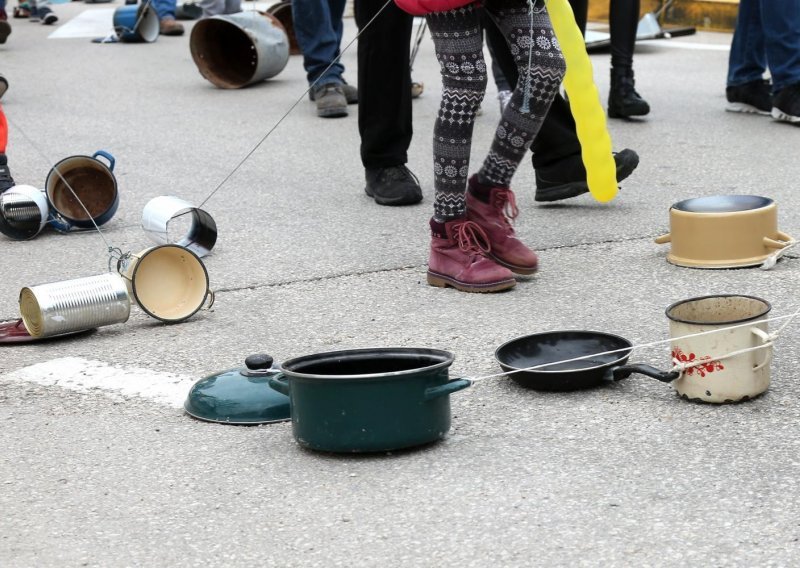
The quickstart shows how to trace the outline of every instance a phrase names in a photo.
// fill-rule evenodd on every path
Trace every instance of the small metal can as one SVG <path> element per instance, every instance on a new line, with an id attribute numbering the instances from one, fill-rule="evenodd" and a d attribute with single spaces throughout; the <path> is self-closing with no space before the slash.
<path id="1" fill-rule="evenodd" d="M 142 227 L 147 235 L 157 244 L 176 244 L 192 251 L 199 257 L 203 257 L 211 251 L 217 241 L 217 228 L 214 219 L 205 211 L 194 206 L 189 202 L 174 196 L 160 196 L 150 200 L 144 207 L 142 215 Z"/>
<path id="2" fill-rule="evenodd" d="M 32 238 L 38 234 L 47 222 L 49 211 L 46 197 L 43 191 L 29 185 L 16 185 L 5 191 L 0 197 L 0 232 L 15 240 L 23 240 Z"/>
<path id="3" fill-rule="evenodd" d="M 47 337 L 125 322 L 129 317 L 131 304 L 125 280 L 119 275 L 113 272 L 100 275 L 27 287 L 21 290 L 19 299 L 21 315 L 25 326 L 32 337 Z"/>

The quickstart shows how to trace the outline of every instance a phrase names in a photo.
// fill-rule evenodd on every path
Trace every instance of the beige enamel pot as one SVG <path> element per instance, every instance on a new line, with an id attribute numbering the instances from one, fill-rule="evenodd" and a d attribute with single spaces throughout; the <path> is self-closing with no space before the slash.
<path id="1" fill-rule="evenodd" d="M 178 322 L 186 320 L 197 312 L 207 301 L 209 309 L 214 303 L 214 293 L 210 290 L 207 270 L 198 256 L 191 251 L 178 245 L 168 244 L 149 248 L 122 259 L 118 265 L 118 271 L 126 280 L 130 296 L 148 315 L 165 322 Z"/>
<path id="2" fill-rule="evenodd" d="M 769 257 L 793 243 L 795 239 L 777 229 L 777 206 L 773 200 L 765 197 L 745 195 L 729 195 L 695 198 L 675 203 L 670 209 L 670 232 L 655 239 L 656 244 L 672 243 L 667 258 L 669 262 L 678 266 L 698 268 L 730 268 L 760 265 Z"/>
<path id="3" fill-rule="evenodd" d="M 766 300 L 746 295 L 720 295 L 691 298 L 672 304 L 666 311 L 669 322 L 673 362 L 685 366 L 679 378 L 671 383 L 680 396 L 690 400 L 714 403 L 740 402 L 754 398 L 767 390 L 770 383 L 770 364 L 772 357 L 772 341 L 767 331 L 768 325 L 766 318 L 772 306 Z"/>

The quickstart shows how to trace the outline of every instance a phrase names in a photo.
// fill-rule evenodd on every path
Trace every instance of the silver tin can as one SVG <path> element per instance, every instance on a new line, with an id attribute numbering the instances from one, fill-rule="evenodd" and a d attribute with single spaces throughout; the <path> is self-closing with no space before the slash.
<path id="1" fill-rule="evenodd" d="M 43 191 L 29 185 L 16 185 L 4 192 L 0 197 L 0 232 L 15 240 L 23 240 L 35 237 L 42 229 L 48 220 L 49 210 L 46 196 Z"/>
<path id="2" fill-rule="evenodd" d="M 201 258 L 211 251 L 217 241 L 217 228 L 214 219 L 205 211 L 180 198 L 172 196 L 160 196 L 150 200 L 144 207 L 142 215 L 142 227 L 149 238 L 157 244 L 176 244 L 190 250 Z"/>
<path id="3" fill-rule="evenodd" d="M 21 290 L 19 299 L 21 315 L 25 326 L 32 337 L 46 337 L 125 322 L 129 319 L 131 305 L 125 280 L 119 275 L 113 272 L 100 275 L 27 287 Z"/>

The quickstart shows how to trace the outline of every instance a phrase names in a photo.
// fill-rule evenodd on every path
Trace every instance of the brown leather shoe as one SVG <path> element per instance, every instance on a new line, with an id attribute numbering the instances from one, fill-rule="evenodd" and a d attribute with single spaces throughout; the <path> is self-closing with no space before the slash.
<path id="1" fill-rule="evenodd" d="M 178 23 L 175 19 L 171 18 L 165 18 L 160 21 L 160 34 L 167 36 L 180 36 L 184 34 L 184 28 L 182 24 Z"/>

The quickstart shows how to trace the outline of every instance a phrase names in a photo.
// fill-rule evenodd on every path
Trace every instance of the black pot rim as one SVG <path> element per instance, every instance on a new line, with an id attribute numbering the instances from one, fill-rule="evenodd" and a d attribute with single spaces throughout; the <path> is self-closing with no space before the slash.
<path id="1" fill-rule="evenodd" d="M 771 303 L 762 298 L 745 294 L 711 294 L 713 295 L 700 296 L 678 301 L 668 306 L 665 311 L 666 317 L 673 321 L 693 325 L 726 326 L 733 325 L 750 321 L 756 320 L 766 315 L 771 311 L 772 307 Z M 762 313 L 752 316 L 735 320 L 731 320 L 723 322 L 715 322 L 693 321 L 678 318 L 670 314 L 671 310 L 679 306 L 690 302 L 714 298 L 738 298 L 750 299 L 758 301 L 764 304 L 766 308 Z"/>
<path id="2" fill-rule="evenodd" d="M 448 367 L 454 362 L 454 355 L 447 351 L 437 349 L 405 347 L 380 348 L 364 348 L 318 353 L 298 357 L 284 361 L 281 365 L 282 373 L 293 379 L 350 380 L 369 380 L 403 378 L 423 372 L 429 372 Z M 345 357 L 356 357 L 360 355 L 381 355 L 379 354 L 408 356 L 419 355 L 440 359 L 439 361 L 427 366 L 399 371 L 380 373 L 340 375 L 323 375 L 303 373 L 291 370 L 292 366 L 308 362 L 321 362 L 327 359 L 335 359 Z"/>

